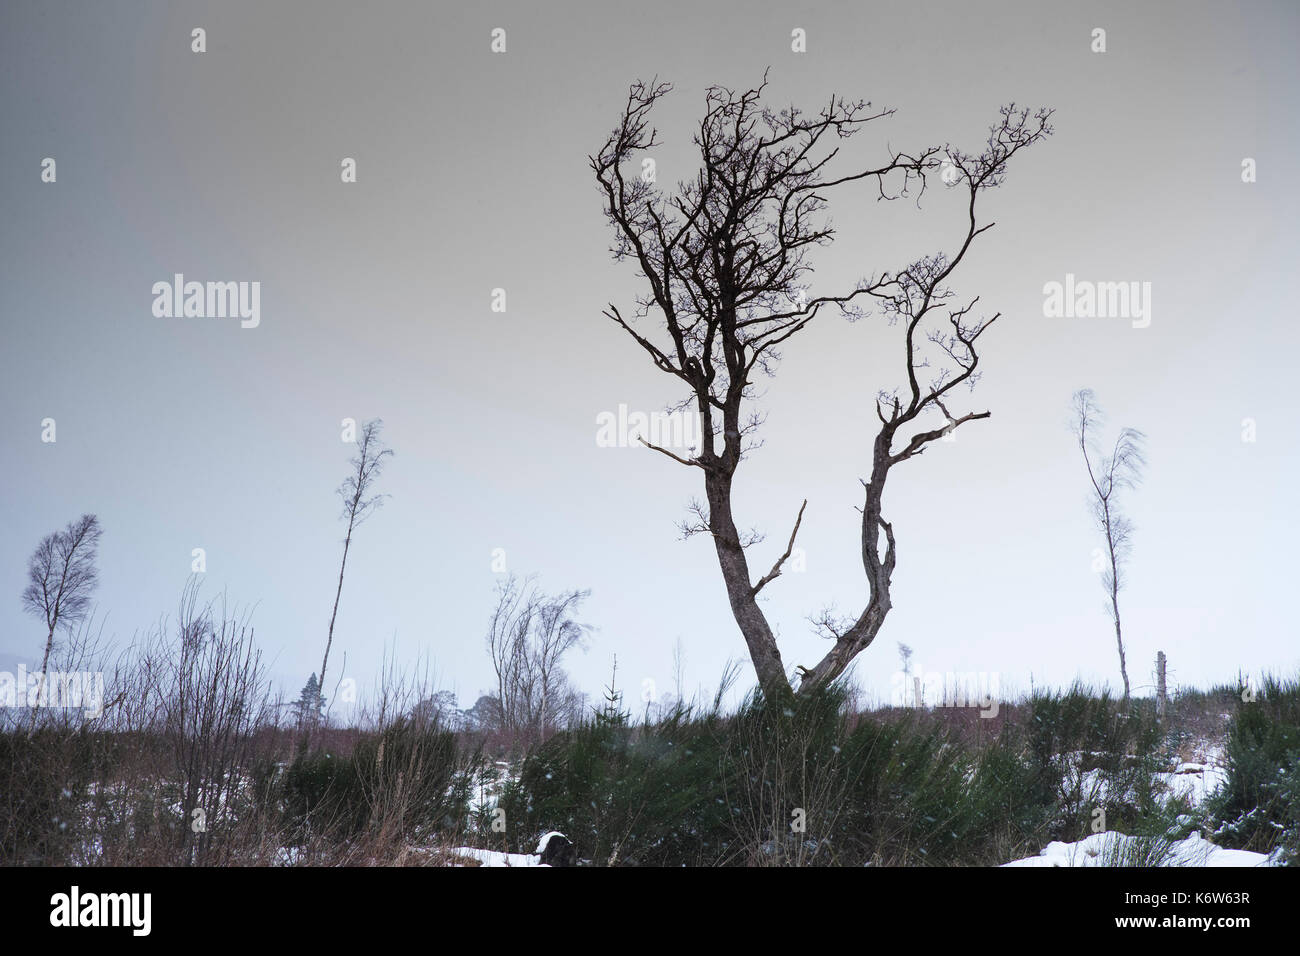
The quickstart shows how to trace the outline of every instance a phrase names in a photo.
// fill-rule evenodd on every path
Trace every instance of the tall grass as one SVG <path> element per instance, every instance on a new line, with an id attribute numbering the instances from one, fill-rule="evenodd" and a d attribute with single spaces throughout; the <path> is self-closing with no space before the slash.
<path id="1" fill-rule="evenodd" d="M 460 840 L 468 828 L 470 783 L 480 758 L 475 743 L 461 740 L 413 707 L 427 688 L 389 673 L 379 689 L 375 713 L 351 731 L 323 733 L 311 744 L 280 718 L 286 711 L 272 696 L 248 622 L 219 604 L 199 602 L 193 585 L 186 587 L 175 623 L 162 622 L 124 653 L 95 660 L 75 639 L 51 665 L 57 669 L 106 672 L 107 707 L 97 719 L 79 708 L 0 708 L 0 865 L 261 865 L 284 861 L 287 852 L 300 863 L 393 863 L 415 846 Z"/>
<path id="2" fill-rule="evenodd" d="M 450 859 L 442 850 L 469 842 L 496 849 L 530 853 L 542 831 L 563 830 L 592 865 L 723 866 L 890 866 L 991 865 L 1034 854 L 1050 840 L 1079 840 L 1103 828 L 1135 839 L 1111 842 L 1111 865 L 1144 866 L 1166 862 L 1174 840 L 1207 823 L 1219 842 L 1295 862 L 1300 852 L 1300 681 L 1268 678 L 1250 701 L 1230 687 L 1179 695 L 1163 727 L 1150 700 L 1123 701 L 1084 685 L 1003 703 L 995 720 L 955 708 L 857 710 L 848 687 L 839 684 L 788 706 L 774 706 L 756 692 L 727 712 L 722 694 L 634 720 L 611 690 L 605 705 L 506 765 L 484 761 L 484 735 L 451 731 L 426 707 L 430 688 L 386 658 L 372 701 L 351 726 L 302 734 L 270 692 L 246 621 L 214 605 L 199 605 L 188 589 L 179 616 L 121 654 L 92 661 L 89 643 L 72 649 L 75 667 L 109 673 L 108 710 L 96 721 L 75 710 L 0 711 L 0 865 L 130 865 L 393 864 Z M 1229 784 L 1200 812 L 1160 791 L 1158 780 L 1190 737 L 1200 738 L 1225 712 Z M 487 802 L 475 798 L 491 778 Z"/>

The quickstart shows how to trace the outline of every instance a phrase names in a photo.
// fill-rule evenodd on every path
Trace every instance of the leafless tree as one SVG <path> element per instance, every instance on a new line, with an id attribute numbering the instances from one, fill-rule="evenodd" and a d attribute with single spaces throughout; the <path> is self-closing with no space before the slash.
<path id="1" fill-rule="evenodd" d="M 623 169 L 660 142 L 647 117 L 670 87 L 656 81 L 632 84 L 619 125 L 590 160 L 615 237 L 612 253 L 617 260 L 632 259 L 648 288 L 628 317 L 612 304 L 605 314 L 637 342 L 658 369 L 685 382 L 690 394 L 679 406 L 697 411 L 704 440 L 698 455 L 688 458 L 643 441 L 675 462 L 703 471 L 705 503 L 695 503 L 684 533 L 711 533 L 734 617 L 747 644 L 761 687 L 769 699 L 790 697 L 792 688 L 771 627 L 758 602 L 759 592 L 779 575 L 792 552 L 807 501 L 800 507 L 787 547 L 766 573 L 753 583 L 746 552 L 760 538 L 738 531 L 730 500 L 733 481 L 762 417 L 749 408 L 756 373 L 774 373 L 780 346 L 808 325 L 824 306 L 836 307 L 850 318 L 861 317 L 861 302 L 876 299 L 892 323 L 904 325 L 906 389 L 876 396 L 881 427 L 873 446 L 873 465 L 862 511 L 862 556 L 870 590 L 869 603 L 858 618 L 839 621 L 827 613 L 816 624 L 835 643 L 818 665 L 800 669 L 800 693 L 831 682 L 874 640 L 890 607 L 890 581 L 896 560 L 893 530 L 881 513 L 885 483 L 892 467 L 920 454 L 930 442 L 987 412 L 950 416 L 946 402 L 955 388 L 976 382 L 976 341 L 994 320 L 972 318 L 977 299 L 956 307 L 947 283 L 975 239 L 994 224 L 976 224 L 978 194 L 1002 183 L 1010 156 L 1051 133 L 1048 112 L 1005 107 L 978 155 L 936 145 L 912 154 L 891 151 L 879 166 L 836 175 L 829 171 L 841 141 L 893 112 L 834 96 L 815 114 L 762 106 L 765 81 L 745 92 L 714 86 L 706 95 L 706 112 L 693 137 L 702 162 L 698 174 L 669 193 Z M 851 289 L 809 297 L 810 250 L 831 242 L 835 232 L 823 215 L 832 188 L 870 182 L 882 200 L 904 196 L 942 166 L 945 183 L 968 190 L 968 223 L 956 253 L 927 256 L 899 270 L 863 278 Z M 638 321 L 652 317 L 668 336 L 655 335 Z M 927 383 L 917 375 L 933 361 L 939 366 Z M 921 427 L 924 417 L 943 417 L 936 427 Z"/>
<path id="2" fill-rule="evenodd" d="M 486 641 L 497 679 L 503 732 L 513 735 L 524 735 L 540 741 L 554 728 L 564 723 L 574 696 L 561 663 L 567 653 L 583 644 L 591 628 L 574 618 L 590 591 L 569 590 L 552 596 L 541 591 L 532 578 L 521 582 L 513 574 L 498 586 L 497 601 L 490 622 Z"/>
<path id="3" fill-rule="evenodd" d="M 179 826 L 175 829 L 177 861 L 185 865 L 230 864 L 236 844 L 228 839 L 230 831 L 242 825 L 234 810 L 240 795 L 256 729 L 272 723 L 274 713 L 266 670 L 247 617 L 226 611 L 224 603 L 200 602 L 198 580 L 192 578 L 183 590 L 174 626 L 163 621 L 144 643 L 139 666 L 145 713 L 150 714 L 149 725 L 161 734 L 171 762 L 170 774 L 179 789 Z"/>
<path id="4" fill-rule="evenodd" d="M 363 423 L 358 443 L 358 454 L 350 460 L 354 470 L 337 490 L 343 504 L 341 517 L 348 522 L 335 600 L 330 618 L 327 641 L 320 671 L 320 687 L 324 687 L 327 667 L 350 544 L 355 529 L 381 505 L 386 495 L 372 494 L 373 485 L 379 476 L 387 458 L 394 453 L 381 442 L 382 419 L 374 419 Z"/>
<path id="5" fill-rule="evenodd" d="M 1109 456 L 1101 453 L 1093 436 L 1104 420 L 1091 389 L 1082 389 L 1073 395 L 1073 429 L 1085 462 L 1090 484 L 1089 499 L 1098 528 L 1105 538 L 1107 563 L 1102 580 L 1109 599 L 1108 609 L 1114 626 L 1125 700 L 1129 700 L 1130 690 L 1122 633 L 1118 595 L 1124 584 L 1124 566 L 1131 553 L 1133 524 L 1119 507 L 1119 492 L 1124 489 L 1133 489 L 1140 483 L 1146 463 L 1144 433 L 1132 428 L 1121 428 Z"/>
<path id="6" fill-rule="evenodd" d="M 97 549 L 102 530 L 95 514 L 83 514 L 64 529 L 45 536 L 29 559 L 28 574 L 29 582 L 22 595 L 24 609 L 42 618 L 48 629 L 41 669 L 43 683 L 53 647 L 56 630 L 61 627 L 71 630 L 85 617 L 89 609 L 91 596 L 98 581 L 98 570 L 96 566 Z"/>

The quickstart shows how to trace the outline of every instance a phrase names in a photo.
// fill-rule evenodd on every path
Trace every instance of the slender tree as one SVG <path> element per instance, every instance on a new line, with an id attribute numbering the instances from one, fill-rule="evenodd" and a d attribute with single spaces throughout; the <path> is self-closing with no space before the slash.
<path id="1" fill-rule="evenodd" d="M 387 458 L 394 453 L 381 442 L 382 419 L 374 419 L 363 423 L 358 441 L 358 453 L 351 461 L 353 470 L 337 490 L 343 504 L 341 517 L 347 524 L 339 576 L 320 673 L 319 686 L 323 689 L 350 545 L 355 529 L 380 506 L 387 495 L 373 494 L 373 486 L 380 474 Z"/>
<path id="2" fill-rule="evenodd" d="M 549 596 L 530 579 L 520 582 L 513 574 L 500 583 L 486 641 L 497 680 L 497 695 L 501 705 L 502 731 L 513 734 L 526 733 L 540 741 L 561 724 L 576 698 L 562 665 L 565 656 L 575 648 L 582 647 L 591 628 L 575 619 L 590 591 L 569 590 Z"/>
<path id="3" fill-rule="evenodd" d="M 62 529 L 44 537 L 28 561 L 28 583 L 22 595 L 24 609 L 42 619 L 47 628 L 47 634 L 41 668 L 42 681 L 47 670 L 56 632 L 60 627 L 70 630 L 84 619 L 89 610 L 91 597 L 98 582 L 97 550 L 102 531 L 96 515 L 84 514 Z"/>
<path id="4" fill-rule="evenodd" d="M 1141 481 L 1146 464 L 1144 432 L 1127 427 L 1120 430 L 1110 454 L 1102 454 L 1093 436 L 1103 422 L 1103 415 L 1091 390 L 1083 389 L 1073 395 L 1073 429 L 1083 456 L 1089 479 L 1089 500 L 1098 529 L 1103 535 L 1106 547 L 1106 561 L 1102 581 L 1108 597 L 1108 611 L 1114 627 L 1125 701 L 1130 698 L 1130 682 L 1127 672 L 1118 595 L 1125 582 L 1124 569 L 1132 549 L 1133 524 L 1120 508 L 1119 492 L 1124 489 L 1134 489 Z"/>
<path id="5" fill-rule="evenodd" d="M 706 500 L 695 503 L 683 533 L 711 534 L 734 618 L 745 640 L 763 692 L 771 699 L 790 697 L 791 681 L 758 597 L 790 557 L 807 502 L 800 508 L 786 549 L 755 583 L 745 552 L 761 538 L 739 533 L 731 504 L 732 483 L 762 418 L 751 409 L 755 376 L 774 373 L 781 348 L 827 306 L 856 319 L 863 303 L 874 298 L 892 323 L 904 325 L 905 390 L 876 396 L 881 428 L 874 441 L 871 479 L 863 482 L 862 559 L 870 590 L 868 605 L 856 619 L 837 620 L 826 614 L 815 623 L 834 646 L 814 668 L 798 667 L 800 693 L 833 681 L 877 635 L 890 606 L 889 587 L 896 560 L 893 530 L 882 514 L 882 497 L 889 471 L 953 429 L 988 412 L 951 416 L 945 403 L 953 389 L 976 381 L 976 341 L 994 320 L 971 317 L 977 299 L 953 307 L 947 282 L 977 237 L 994 224 L 976 224 L 976 197 L 1001 183 L 1010 156 L 1049 134 L 1049 112 L 1004 107 L 980 154 L 935 146 L 911 154 L 891 151 L 880 165 L 837 174 L 830 171 L 843 140 L 893 112 L 834 96 L 815 114 L 762 106 L 765 81 L 744 93 L 716 86 L 707 92 L 705 114 L 692 138 L 702 161 L 697 175 L 667 194 L 651 181 L 623 171 L 659 142 L 648 115 L 671 87 L 657 82 L 632 84 L 619 124 L 590 161 L 614 235 L 613 256 L 634 261 L 647 289 L 628 316 L 612 304 L 605 314 L 644 350 L 658 369 L 683 381 L 689 392 L 679 407 L 697 411 L 704 440 L 699 453 L 688 459 L 641 439 L 649 447 L 702 473 Z M 944 183 L 968 190 L 967 223 L 955 253 L 929 255 L 897 271 L 862 278 L 853 288 L 810 297 L 811 250 L 831 242 L 835 232 L 823 216 L 831 190 L 870 182 L 880 199 L 891 200 L 926 187 L 927 175 L 942 168 Z M 920 371 L 933 363 L 935 375 L 923 382 Z M 934 428 L 920 424 L 928 416 L 942 418 Z M 662 327 L 656 335 L 641 319 Z"/>

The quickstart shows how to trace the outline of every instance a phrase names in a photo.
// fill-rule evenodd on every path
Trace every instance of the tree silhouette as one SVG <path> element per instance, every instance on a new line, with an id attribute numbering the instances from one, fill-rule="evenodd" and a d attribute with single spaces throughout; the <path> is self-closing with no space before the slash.
<path id="1" fill-rule="evenodd" d="M 612 303 L 605 313 L 647 353 L 656 368 L 681 380 L 690 392 L 678 407 L 698 412 L 703 440 L 699 453 L 689 459 L 641 439 L 649 447 L 703 474 L 705 502 L 696 502 L 683 532 L 711 534 L 734 618 L 744 637 L 762 689 L 769 698 L 788 698 L 793 691 L 776 640 L 756 597 L 778 576 L 792 552 L 807 501 L 799 509 L 787 548 L 755 583 L 745 551 L 759 539 L 739 533 L 730 500 L 735 476 L 762 418 L 751 409 L 755 375 L 775 372 L 779 347 L 788 342 L 828 305 L 855 319 L 864 301 L 876 300 L 892 324 L 903 324 L 906 390 L 876 395 L 876 410 L 882 424 L 873 444 L 872 476 L 863 482 L 862 558 L 870 589 L 869 603 L 858 618 L 841 621 L 826 613 L 815 624 L 835 643 L 814 668 L 798 668 L 800 693 L 833 681 L 874 639 L 890 607 L 890 583 L 896 559 L 893 529 L 882 515 L 882 495 L 891 470 L 958 426 L 990 413 L 949 414 L 947 403 L 954 388 L 976 382 L 977 340 L 995 319 L 971 316 L 978 299 L 956 307 L 947 283 L 976 238 L 993 224 L 976 225 L 976 197 L 1001 183 L 1011 155 L 1050 134 L 1049 112 L 1004 107 L 981 152 L 974 154 L 936 145 L 912 154 L 891 151 L 880 165 L 841 174 L 829 172 L 844 139 L 893 112 L 834 96 L 815 114 L 762 106 L 765 82 L 743 92 L 715 86 L 707 91 L 705 114 L 693 136 L 702 163 L 695 177 L 666 192 L 645 177 L 626 176 L 623 168 L 660 143 L 648 115 L 671 86 L 655 81 L 632 84 L 619 124 L 590 161 L 615 238 L 611 252 L 619 261 L 631 259 L 647 289 L 628 316 Z M 823 215 L 831 190 L 857 183 L 874 183 L 879 200 L 897 199 L 943 166 L 945 183 L 968 190 L 968 222 L 955 253 L 926 256 L 900 269 L 863 278 L 853 288 L 809 297 L 810 250 L 831 242 L 835 232 Z M 933 362 L 939 367 L 925 383 L 918 372 Z M 932 428 L 920 424 L 926 416 L 942 420 Z M 657 335 L 642 320 L 661 327 Z"/>
<path id="2" fill-rule="evenodd" d="M 342 518 L 348 521 L 335 599 L 330 619 L 326 645 L 320 672 L 320 687 L 324 685 L 348 554 L 354 530 L 381 504 L 386 495 L 371 494 L 372 488 L 382 470 L 385 460 L 394 453 L 384 446 L 380 438 L 383 420 L 373 419 L 363 424 L 358 442 L 358 453 L 351 461 L 353 471 L 340 486 L 337 492 L 343 501 Z"/>
<path id="3" fill-rule="evenodd" d="M 1133 522 L 1120 510 L 1118 492 L 1122 489 L 1133 489 L 1140 483 L 1146 463 L 1144 433 L 1132 428 L 1121 428 L 1110 455 L 1102 455 L 1092 436 L 1102 422 L 1103 415 L 1090 388 L 1074 393 L 1074 431 L 1085 462 L 1090 484 L 1090 501 L 1097 526 L 1104 536 L 1108 563 L 1103 573 L 1102 582 L 1109 599 L 1108 610 L 1114 627 L 1125 699 L 1129 699 L 1130 687 L 1123 641 L 1118 595 L 1124 584 L 1123 569 L 1132 549 Z"/>
<path id="4" fill-rule="evenodd" d="M 97 549 L 102 531 L 95 514 L 84 514 L 62 529 L 44 537 L 28 561 L 28 584 L 22 595 L 23 609 L 40 617 L 48 628 L 41 668 L 42 682 L 47 669 L 56 631 L 60 627 L 70 629 L 84 619 L 89 610 L 91 596 L 98 582 Z"/>

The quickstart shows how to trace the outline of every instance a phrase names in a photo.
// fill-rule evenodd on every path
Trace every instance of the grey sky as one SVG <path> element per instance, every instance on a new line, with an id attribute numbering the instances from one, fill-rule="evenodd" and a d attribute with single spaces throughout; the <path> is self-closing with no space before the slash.
<path id="1" fill-rule="evenodd" d="M 594 695 L 618 654 L 620 684 L 634 697 L 646 677 L 671 690 L 673 643 L 683 640 L 688 686 L 714 683 L 728 656 L 746 660 L 709 543 L 675 533 L 699 476 L 643 449 L 597 447 L 596 415 L 620 406 L 652 412 L 683 396 L 600 311 L 640 292 L 631 267 L 614 263 L 587 159 L 615 123 L 630 80 L 658 75 L 677 88 L 655 117 L 661 183 L 692 174 L 689 138 L 709 83 L 752 86 L 769 65 L 771 101 L 814 108 L 833 92 L 898 109 L 845 144 L 842 168 L 943 141 L 976 150 L 1004 101 L 1055 107 L 1055 137 L 1014 159 L 1006 185 L 986 197 L 982 215 L 995 219 L 954 284 L 1004 316 L 985 339 L 983 382 L 963 403 L 994 414 L 897 470 L 885 501 L 900 542 L 893 613 L 856 671 L 865 687 L 886 696 L 902 640 L 923 670 L 1000 672 L 1004 690 L 1083 677 L 1118 681 L 1078 457 L 1066 425 L 1071 391 L 1092 386 L 1114 425 L 1149 433 L 1150 477 L 1130 505 L 1138 530 L 1125 611 L 1131 675 L 1141 687 L 1160 648 L 1178 682 L 1198 684 L 1300 663 L 1288 594 L 1296 571 L 1296 397 L 1290 381 L 1300 339 L 1287 282 L 1297 257 L 1297 9 L 1291 4 L 680 3 L 632 4 L 5 4 L 0 13 L 0 410 L 0 653 L 37 657 L 42 633 L 19 605 L 26 558 L 40 537 L 87 510 L 103 522 L 99 607 L 120 639 L 172 612 L 196 546 L 208 553 L 204 593 L 252 606 L 259 639 L 294 690 L 319 663 L 343 533 L 333 492 L 348 468 L 339 419 L 382 416 L 395 456 L 381 482 L 392 498 L 356 535 L 331 660 L 368 683 L 385 642 L 407 661 L 422 653 L 465 702 L 490 683 L 482 639 L 495 583 L 491 550 L 551 588 L 591 587 L 592 649 L 570 663 L 580 686 Z M 750 559 L 758 575 L 778 555 L 803 497 L 807 573 L 786 575 L 764 592 L 788 664 L 812 664 L 826 649 L 805 620 L 830 602 L 856 613 L 865 597 L 855 509 L 868 465 L 875 390 L 899 381 L 899 330 L 825 314 L 788 346 L 778 377 L 764 383 L 765 446 L 741 467 L 737 519 L 769 533 Z M 816 257 L 815 295 L 952 244 L 960 212 L 942 190 L 889 206 L 849 187 L 831 197 L 839 240 Z M 189 279 L 261 281 L 261 323 L 153 317 L 151 286 L 179 271 Z M 1043 286 L 1070 273 L 1083 280 L 1151 282 L 1153 320 L 1043 318 Z M 356 157 L 359 183 L 340 183 L 341 158 Z M 489 52 L 491 28 L 507 30 L 507 53 Z M 194 26 L 207 29 L 207 53 L 189 52 Z M 42 158 L 56 158 L 57 184 L 40 182 Z M 1259 182 L 1241 182 L 1242 158 L 1257 159 Z M 1092 28 L 1107 30 L 1107 53 L 1090 52 Z M 43 418 L 57 419 L 57 443 L 40 442 Z M 807 53 L 789 51 L 793 28 L 807 30 Z M 489 310 L 493 288 L 507 289 L 507 313 Z M 1257 422 L 1257 441 L 1242 442 L 1245 418 Z"/>

